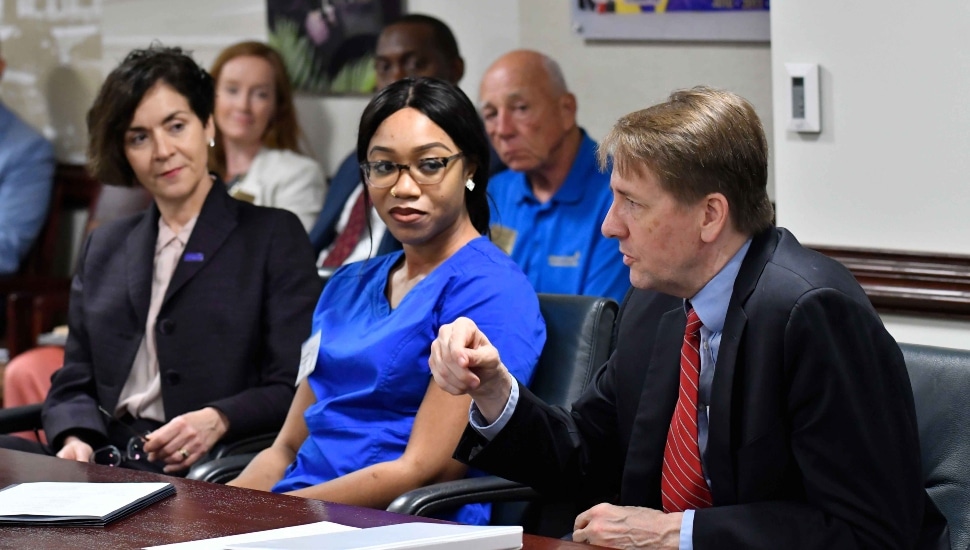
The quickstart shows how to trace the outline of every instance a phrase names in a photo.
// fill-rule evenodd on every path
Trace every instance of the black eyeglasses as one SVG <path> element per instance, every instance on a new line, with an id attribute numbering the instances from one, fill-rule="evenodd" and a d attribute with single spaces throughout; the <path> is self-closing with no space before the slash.
<path id="1" fill-rule="evenodd" d="M 364 162 L 359 165 L 364 175 L 365 182 L 372 187 L 380 189 L 391 187 L 396 184 L 402 171 L 408 170 L 413 180 L 420 185 L 432 185 L 440 183 L 444 177 L 448 164 L 452 161 L 461 157 L 464 153 L 460 152 L 448 157 L 432 157 L 420 159 L 411 164 L 400 164 L 388 161 L 382 161 Z"/>
<path id="2" fill-rule="evenodd" d="M 88 461 L 92 463 L 114 467 L 119 466 L 128 461 L 143 461 L 147 459 L 147 454 L 144 450 L 144 444 L 146 441 L 146 436 L 151 432 L 138 433 L 131 424 L 115 417 L 99 405 L 98 410 L 110 420 L 116 420 L 125 427 L 132 435 L 127 444 L 124 452 L 114 445 L 109 445 L 100 448 L 94 451 Z"/>

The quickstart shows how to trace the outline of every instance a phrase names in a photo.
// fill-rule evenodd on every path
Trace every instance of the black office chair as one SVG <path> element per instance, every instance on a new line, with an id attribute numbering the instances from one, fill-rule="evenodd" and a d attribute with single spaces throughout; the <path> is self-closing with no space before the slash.
<path id="1" fill-rule="evenodd" d="M 31 404 L 16 407 L 0 408 L 0 433 L 5 434 L 15 432 L 40 430 L 42 428 L 41 416 L 42 404 Z"/>
<path id="2" fill-rule="evenodd" d="M 925 485 L 931 498 L 946 518 L 950 531 L 951 545 L 954 550 L 970 549 L 970 412 L 970 351 L 900 343 L 911 380 L 915 401 Z"/>
<path id="3" fill-rule="evenodd" d="M 617 303 L 610 299 L 584 296 L 539 294 L 540 307 L 547 326 L 547 340 L 539 360 L 530 389 L 548 404 L 568 406 L 578 398 L 598 368 L 608 360 L 614 344 L 614 325 L 618 309 Z M 497 525 L 521 525 L 530 533 L 558 537 L 571 530 L 576 511 L 574 503 L 559 501 L 546 501 L 529 487 L 494 476 L 485 476 L 440 483 L 411 491 L 395 499 L 386 510 L 420 516 L 431 516 L 469 503 L 492 502 L 491 523 Z"/>

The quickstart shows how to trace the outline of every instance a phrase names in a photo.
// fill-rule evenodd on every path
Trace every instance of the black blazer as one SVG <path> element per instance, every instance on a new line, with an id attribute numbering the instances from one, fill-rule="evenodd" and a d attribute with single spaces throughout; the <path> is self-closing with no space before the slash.
<path id="1" fill-rule="evenodd" d="M 840 263 L 802 247 L 786 229 L 771 229 L 754 237 L 736 280 L 722 336 L 712 388 L 709 433 L 705 462 L 715 506 L 695 512 L 693 543 L 698 550 L 709 548 L 914 548 L 920 538 L 924 513 L 940 518 L 923 489 L 913 398 L 902 355 L 854 278 Z M 682 300 L 635 288 L 628 294 L 618 318 L 617 350 L 570 411 L 547 407 L 520 385 L 522 395 L 508 425 L 488 444 L 469 427 L 455 457 L 499 475 L 530 484 L 546 494 L 577 496 L 588 504 L 603 501 L 661 509 L 660 481 L 665 441 L 678 392 L 679 354 L 686 320 Z M 946 541 L 945 526 L 937 525 L 936 540 Z"/>
<path id="2" fill-rule="evenodd" d="M 280 429 L 294 394 L 301 344 L 309 335 L 312 313 L 321 289 L 307 235 L 298 220 L 291 212 L 255 206 L 230 198 L 218 180 L 208 195 L 166 293 L 155 325 L 165 419 L 209 406 L 219 409 L 230 420 L 226 440 Z M 43 426 L 53 449 L 59 449 L 68 433 L 87 433 L 88 439 L 107 435 L 105 422 L 96 405 L 114 410 L 144 334 L 150 299 L 159 214 L 154 202 L 146 212 L 100 226 L 85 242 L 71 290 L 68 337 L 64 367 L 56 373 L 43 408 Z"/>

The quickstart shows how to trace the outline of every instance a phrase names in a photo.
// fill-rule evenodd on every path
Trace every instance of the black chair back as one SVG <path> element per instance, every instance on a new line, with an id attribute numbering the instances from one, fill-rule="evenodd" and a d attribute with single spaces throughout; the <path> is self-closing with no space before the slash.
<path id="1" fill-rule="evenodd" d="M 540 309 L 546 323 L 547 339 L 529 387 L 545 403 L 568 407 L 577 399 L 591 380 L 597 369 L 605 363 L 613 349 L 614 329 L 618 306 L 612 299 L 573 295 L 539 294 Z M 567 502 L 553 502 L 537 499 L 521 501 L 497 501 L 492 504 L 491 523 L 495 525 L 523 525 L 528 532 L 559 536 L 568 532 L 575 514 L 574 506 Z"/>
<path id="2" fill-rule="evenodd" d="M 539 294 L 540 310 L 546 323 L 547 339 L 537 365 L 530 389 L 546 403 L 568 407 L 578 398 L 592 378 L 594 373 L 606 362 L 613 349 L 614 327 L 618 309 L 617 303 L 611 299 L 585 296 L 549 294 Z"/>
<path id="3" fill-rule="evenodd" d="M 970 411 L 970 351 L 911 344 L 900 344 L 911 381 L 915 401 L 925 485 L 931 498 L 946 518 L 950 532 L 951 545 L 954 550 L 970 549 Z"/>
<path id="4" fill-rule="evenodd" d="M 546 323 L 547 339 L 529 387 L 536 395 L 548 403 L 568 407 L 583 391 L 597 370 L 610 356 L 614 342 L 614 327 L 619 305 L 612 299 L 586 296 L 539 294 L 540 309 Z M 522 525 L 528 533 L 560 536 L 570 531 L 576 512 L 574 503 L 545 501 L 533 489 L 492 475 L 436 484 L 411 491 L 399 497 L 388 507 L 389 511 L 428 517 L 473 502 L 492 502 L 491 523 L 497 525 Z"/>

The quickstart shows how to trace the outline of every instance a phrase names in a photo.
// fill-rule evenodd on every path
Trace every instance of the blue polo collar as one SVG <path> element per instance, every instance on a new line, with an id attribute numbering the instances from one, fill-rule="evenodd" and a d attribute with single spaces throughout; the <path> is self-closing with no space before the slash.
<path id="1" fill-rule="evenodd" d="M 599 169 L 596 157 L 596 142 L 589 137 L 584 129 L 580 128 L 582 136 L 580 145 L 575 158 L 565 181 L 558 191 L 554 194 L 549 203 L 578 203 L 582 201 L 589 188 L 589 182 L 596 174 L 603 173 Z M 528 181 L 527 175 L 521 173 L 518 188 L 520 195 L 517 202 L 528 200 L 537 202 Z"/>

